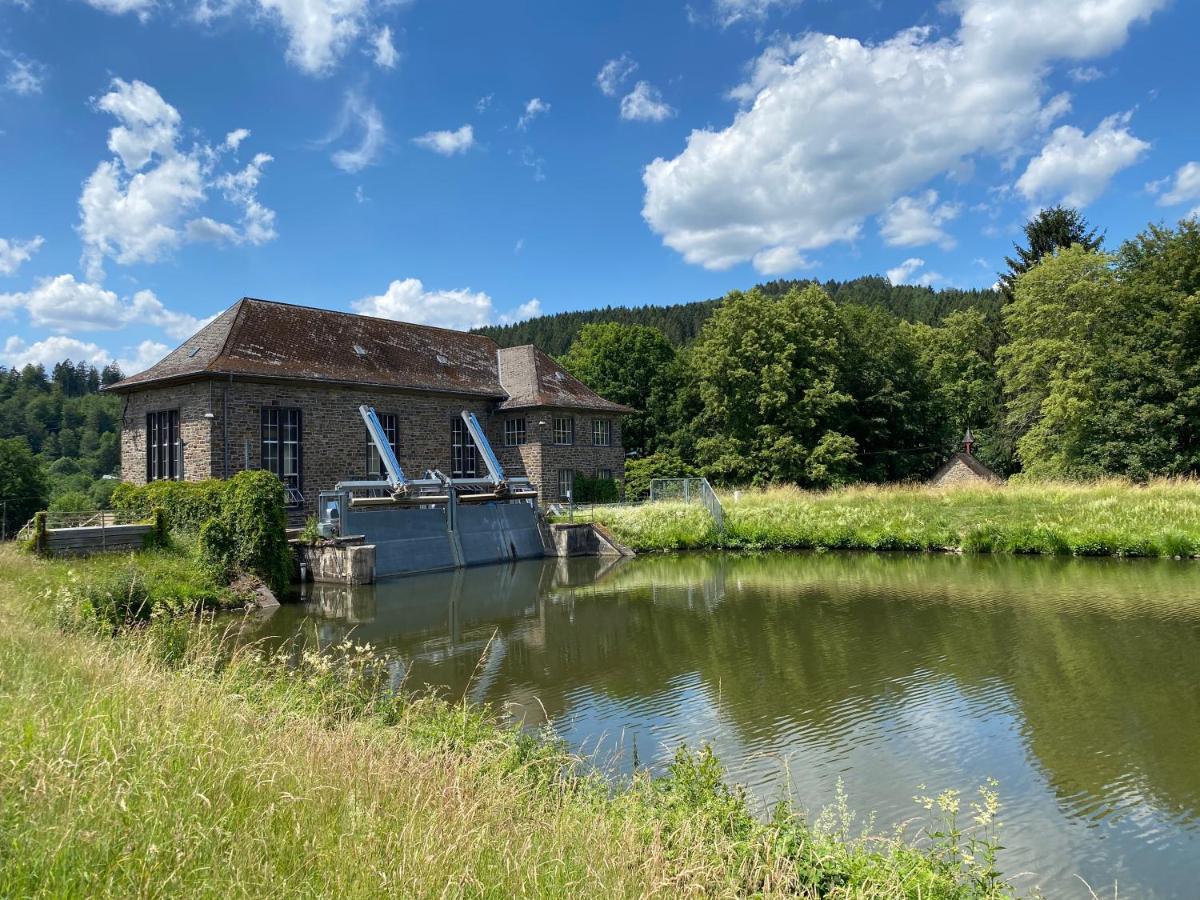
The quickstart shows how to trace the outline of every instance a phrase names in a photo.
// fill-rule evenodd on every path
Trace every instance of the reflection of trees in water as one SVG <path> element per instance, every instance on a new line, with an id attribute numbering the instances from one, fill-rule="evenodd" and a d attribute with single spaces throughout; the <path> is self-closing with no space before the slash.
<path id="1" fill-rule="evenodd" d="M 569 712 L 572 692 L 586 688 L 625 703 L 668 692 L 681 676 L 695 673 L 726 719 L 750 742 L 804 729 L 835 747 L 858 722 L 877 715 L 881 703 L 896 707 L 938 678 L 952 678 L 961 695 L 994 704 L 997 686 L 1019 706 L 1025 739 L 1060 797 L 1087 797 L 1100 804 L 1117 789 L 1147 796 L 1175 815 L 1194 816 L 1200 809 L 1200 776 L 1194 754 L 1200 743 L 1200 713 L 1193 697 L 1200 675 L 1200 589 L 1190 565 L 1170 563 L 913 555 L 768 555 L 641 557 L 596 578 L 596 560 L 549 561 L 398 581 L 374 589 L 374 616 L 365 622 L 368 602 L 357 598 L 327 608 L 340 618 L 336 629 L 354 628 L 356 639 L 388 647 L 409 662 L 410 679 L 442 685 L 460 697 L 493 633 L 497 638 L 482 665 L 489 679 L 472 694 L 495 702 L 542 703 L 553 718 Z"/>

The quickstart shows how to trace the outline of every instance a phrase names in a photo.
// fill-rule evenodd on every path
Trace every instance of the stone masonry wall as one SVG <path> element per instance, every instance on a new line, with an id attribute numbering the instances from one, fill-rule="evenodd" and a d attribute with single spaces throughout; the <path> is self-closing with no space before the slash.
<path id="1" fill-rule="evenodd" d="M 205 381 L 189 384 L 146 389 L 129 394 L 123 408 L 121 435 L 121 468 L 122 480 L 135 484 L 144 484 L 146 480 L 147 460 L 147 413 L 169 410 L 179 410 L 180 433 L 184 448 L 184 477 L 190 481 L 211 477 L 213 450 L 211 442 L 212 420 L 205 418 L 205 413 L 209 411 L 209 385 Z M 219 403 L 219 392 L 213 394 L 214 402 Z"/>
<path id="2" fill-rule="evenodd" d="M 971 484 L 987 484 L 986 480 L 982 478 L 965 463 L 956 457 L 945 470 L 937 475 L 930 483 L 941 486 Z"/>
<path id="3" fill-rule="evenodd" d="M 624 474 L 624 453 L 621 441 L 621 421 L 619 416 L 574 409 L 537 408 L 506 413 L 496 413 L 494 427 L 489 427 L 489 440 L 504 454 L 497 454 L 507 468 L 509 459 L 519 456 L 528 477 L 537 485 L 542 502 L 561 500 L 558 487 L 560 470 L 571 469 L 582 476 L 595 477 L 600 469 L 608 469 L 620 481 Z M 521 447 L 503 448 L 503 419 L 513 415 L 523 415 L 526 419 L 527 444 Z M 557 417 L 574 417 L 574 442 L 571 446 L 553 444 L 553 420 Z M 597 446 L 592 443 L 592 422 L 597 419 L 609 420 L 611 439 L 609 446 Z"/>
<path id="4" fill-rule="evenodd" d="M 367 476 L 366 431 L 358 411 L 359 404 L 372 405 L 379 414 L 396 414 L 399 428 L 398 457 L 407 476 L 419 477 L 430 467 L 451 474 L 451 425 L 464 408 L 475 412 L 509 477 L 529 476 L 544 503 L 558 499 L 558 471 L 567 467 L 591 477 L 600 469 L 610 469 L 617 478 L 622 477 L 624 460 L 618 417 L 575 410 L 537 409 L 490 413 L 494 402 L 474 398 L 316 384 L 312 385 L 213 380 L 172 387 L 150 388 L 130 394 L 122 437 L 122 479 L 143 484 L 146 470 L 146 412 L 178 408 L 185 449 L 185 478 L 229 477 L 244 468 L 260 468 L 261 407 L 274 405 L 302 410 L 302 488 L 307 513 L 315 512 L 318 491 L 332 488 L 339 481 Z M 571 446 L 553 446 L 553 417 L 574 416 L 576 442 Z M 504 447 L 504 421 L 511 417 L 525 417 L 527 444 L 516 447 Z M 598 417 L 610 420 L 611 446 L 592 446 L 592 420 Z M 225 409 L 228 413 L 228 457 L 225 453 Z M 480 476 L 487 471 L 479 460 Z M 213 419 L 203 418 L 211 410 Z"/>

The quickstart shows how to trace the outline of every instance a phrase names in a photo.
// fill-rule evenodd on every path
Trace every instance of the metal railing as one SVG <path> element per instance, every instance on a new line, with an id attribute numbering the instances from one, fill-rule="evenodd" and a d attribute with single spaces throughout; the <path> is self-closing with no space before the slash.
<path id="1" fill-rule="evenodd" d="M 669 501 L 698 502 L 704 505 L 712 517 L 718 532 L 724 532 L 724 510 L 709 482 L 704 477 L 690 477 L 688 478 L 653 478 L 650 483 L 650 502 Z"/>

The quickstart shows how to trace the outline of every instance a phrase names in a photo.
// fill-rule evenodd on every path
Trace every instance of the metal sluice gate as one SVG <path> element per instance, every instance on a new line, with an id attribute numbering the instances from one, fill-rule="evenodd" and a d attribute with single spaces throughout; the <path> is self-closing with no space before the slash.
<path id="1" fill-rule="evenodd" d="M 460 414 L 489 474 L 486 478 L 450 478 L 436 469 L 427 471 L 421 479 L 410 479 L 405 475 L 374 409 L 365 405 L 358 408 L 379 456 L 385 477 L 379 480 L 342 481 L 333 490 L 319 492 L 319 530 L 324 538 L 358 537 L 375 546 L 375 577 L 385 577 L 545 556 L 536 505 L 537 494 L 527 478 L 507 478 L 475 415 L 466 409 Z"/>

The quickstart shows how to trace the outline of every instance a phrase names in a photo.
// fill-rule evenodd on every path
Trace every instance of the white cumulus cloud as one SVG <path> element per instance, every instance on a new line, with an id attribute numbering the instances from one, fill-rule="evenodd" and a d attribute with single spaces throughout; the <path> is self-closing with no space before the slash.
<path id="1" fill-rule="evenodd" d="M 357 173 L 377 161 L 386 144 L 386 132 L 382 115 L 377 107 L 352 90 L 346 94 L 338 120 L 332 132 L 319 143 L 327 144 L 337 141 L 348 134 L 357 133 L 360 137 L 357 145 L 335 151 L 330 158 L 336 167 L 348 173 Z"/>
<path id="2" fill-rule="evenodd" d="M 374 61 L 378 67 L 390 69 L 395 67 L 399 60 L 399 54 L 393 43 L 391 27 L 383 26 L 375 34 L 371 41 Z"/>
<path id="3" fill-rule="evenodd" d="M 113 79 L 111 90 L 96 102 L 96 108 L 114 116 L 119 123 L 109 131 L 108 147 L 114 158 L 100 162 L 82 186 L 79 231 L 84 243 L 83 262 L 90 281 L 103 279 L 103 261 L 108 256 L 123 264 L 156 261 L 186 240 L 210 239 L 213 232 L 223 230 L 236 242 L 260 243 L 275 236 L 272 225 L 275 214 L 260 204 L 255 193 L 262 164 L 271 158 L 261 153 L 243 173 L 217 172 L 222 153 L 237 147 L 249 132 L 242 128 L 229 133 L 218 149 L 201 143 L 186 149 L 181 146 L 181 116 L 154 88 L 142 82 Z M 242 209 L 243 231 L 206 216 L 183 225 L 186 217 L 206 201 L 211 188 L 220 190 L 228 202 Z"/>
<path id="4" fill-rule="evenodd" d="M 619 57 L 606 61 L 596 76 L 596 84 L 604 95 L 614 98 L 639 65 L 627 54 L 623 54 Z"/>
<path id="5" fill-rule="evenodd" d="M 89 5 L 104 12 L 116 15 L 131 13 L 135 14 L 140 20 L 144 21 L 148 19 L 156 4 L 156 0 L 85 0 Z"/>
<path id="6" fill-rule="evenodd" d="M 9 62 L 9 67 L 4 79 L 4 86 L 6 90 L 21 96 L 30 96 L 42 93 L 44 78 L 44 68 L 41 64 L 31 60 L 13 57 Z"/>
<path id="7" fill-rule="evenodd" d="M 0 309 L 24 309 L 33 325 L 64 333 L 117 329 L 134 324 L 158 327 L 171 338 L 187 338 L 210 320 L 167 309 L 151 290 L 138 291 L 132 298 L 122 299 L 114 292 L 94 283 L 77 281 L 70 273 L 38 280 L 34 288 L 28 291 L 0 295 Z"/>
<path id="8" fill-rule="evenodd" d="M 100 368 L 114 361 L 125 375 L 133 375 L 151 366 L 169 352 L 170 347 L 160 342 L 145 340 L 134 347 L 126 347 L 121 356 L 115 356 L 97 344 L 59 335 L 55 335 L 30 344 L 15 336 L 8 338 L 4 344 L 1 362 L 12 368 L 20 368 L 28 364 L 41 365 L 49 367 L 65 359 L 87 362 Z"/>
<path id="9" fill-rule="evenodd" d="M 760 251 L 753 256 L 753 264 L 757 271 L 766 275 L 782 275 L 811 266 L 811 262 L 802 255 L 796 248 L 788 246 L 778 246 Z"/>
<path id="10" fill-rule="evenodd" d="M 1129 114 L 1106 117 L 1089 135 L 1074 126 L 1061 126 L 1054 131 L 1049 141 L 1037 156 L 1032 159 L 1015 186 L 1027 199 L 1060 201 L 1071 206 L 1086 206 L 1102 194 L 1115 174 L 1137 162 L 1150 145 L 1134 136 L 1128 129 Z"/>
<path id="11" fill-rule="evenodd" d="M 324 75 L 330 72 L 367 25 L 368 0 L 257 0 L 258 4 L 288 35 L 288 59 L 307 74 Z"/>
<path id="12" fill-rule="evenodd" d="M 412 139 L 413 143 L 417 145 L 445 156 L 452 156 L 456 154 L 464 153 L 476 144 L 471 124 L 466 124 L 453 131 L 448 130 L 432 131 Z"/>
<path id="13" fill-rule="evenodd" d="M 1180 167 L 1176 172 L 1173 177 L 1165 180 L 1165 184 L 1169 185 L 1160 196 L 1158 200 L 1159 205 L 1168 206 L 1192 202 L 1200 200 L 1200 162 L 1190 161 Z M 1188 216 L 1200 216 L 1200 207 L 1196 208 Z M 0 249 L 0 260 L 4 259 L 1 247 Z M 0 272 L 4 268 L 0 266 Z"/>
<path id="14" fill-rule="evenodd" d="M 548 114 L 551 108 L 550 104 L 544 101 L 539 97 L 535 97 L 526 102 L 523 113 L 520 117 L 517 124 L 518 129 L 523 130 L 538 117 Z"/>
<path id="15" fill-rule="evenodd" d="M 717 20 L 721 25 L 726 27 L 740 21 L 748 20 L 755 21 L 764 19 L 773 8 L 785 8 L 798 5 L 802 0 L 715 0 L 714 9 Z"/>
<path id="16" fill-rule="evenodd" d="M 39 235 L 28 240 L 8 239 L 0 238 L 0 275 L 14 275 L 21 265 L 32 257 L 43 245 L 44 239 Z"/>
<path id="17" fill-rule="evenodd" d="M 1044 101 L 1047 75 L 1054 60 L 1080 61 L 1109 52 L 1124 42 L 1132 25 L 1162 7 L 1167 0 L 1106 0 L 1102 3 L 1080 3 L 1075 0 L 953 0 L 946 7 L 960 16 L 957 30 L 943 37 L 927 27 L 907 29 L 878 44 L 812 32 L 770 47 L 754 62 L 746 82 L 730 92 L 743 105 L 727 128 L 694 130 L 677 157 L 656 159 L 645 168 L 643 216 L 653 231 L 688 261 L 719 270 L 751 259 L 764 249 L 785 246 L 804 252 L 856 238 L 866 217 L 880 214 L 894 201 L 946 173 L 966 171 L 976 154 L 1012 158 L 1035 133 L 1045 106 L 1061 115 L 1066 99 Z"/>
<path id="18" fill-rule="evenodd" d="M 366 297 L 352 303 L 352 309 L 361 314 L 419 324 L 425 324 L 462 330 L 467 330 L 500 321 L 517 321 L 540 313 L 540 302 L 534 299 L 507 314 L 497 315 L 492 298 L 487 293 L 474 291 L 468 288 L 445 290 L 426 290 L 419 278 L 393 280 L 383 294 Z"/>
<path id="19" fill-rule="evenodd" d="M 647 121 L 660 122 L 675 115 L 677 111 L 663 100 L 659 91 L 646 81 L 638 81 L 632 91 L 622 98 L 620 106 L 621 119 L 632 121 Z"/>
<path id="20" fill-rule="evenodd" d="M 939 194 L 931 189 L 914 196 L 904 196 L 891 203 L 880 217 L 880 230 L 885 242 L 891 246 L 915 246 L 937 243 L 945 249 L 952 249 L 956 241 L 941 227 L 958 216 L 961 207 L 952 203 L 938 203 Z"/>
<path id="21" fill-rule="evenodd" d="M 929 286 L 945 279 L 939 273 L 928 271 L 921 271 L 926 264 L 924 259 L 914 257 L 905 260 L 897 266 L 887 270 L 886 274 L 889 280 L 893 285 L 914 284 Z"/>

